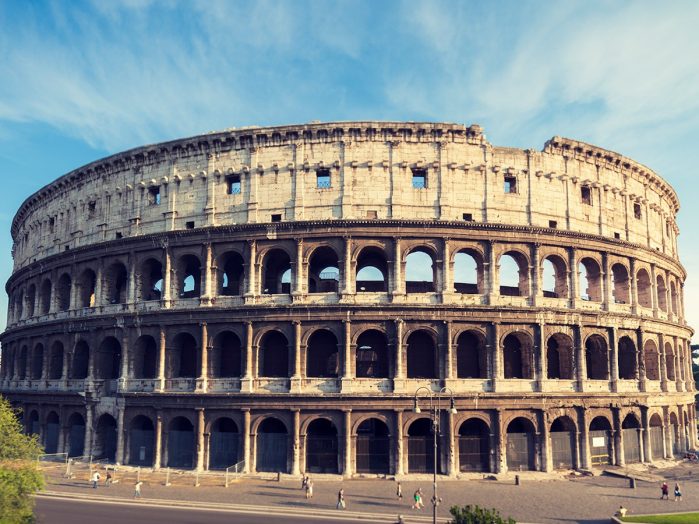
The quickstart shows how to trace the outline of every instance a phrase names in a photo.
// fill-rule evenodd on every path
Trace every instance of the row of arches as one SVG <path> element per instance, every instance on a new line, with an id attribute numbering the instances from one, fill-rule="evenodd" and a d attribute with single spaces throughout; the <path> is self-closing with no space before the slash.
<path id="1" fill-rule="evenodd" d="M 106 336 L 93 351 L 85 340 L 78 340 L 68 355 L 62 342 L 57 340 L 46 350 L 43 343 L 38 343 L 30 350 L 28 346 L 4 348 L 2 374 L 3 378 L 28 379 L 118 379 L 124 371 L 129 379 L 156 379 L 159 375 L 159 345 L 152 335 L 140 335 L 131 349 L 126 368 L 122 370 L 122 344 L 115 336 Z M 662 356 L 655 340 L 647 339 L 640 352 L 630 336 L 621 336 L 617 342 L 617 361 L 613 364 L 607 338 L 594 333 L 583 340 L 586 378 L 592 380 L 609 380 L 615 364 L 619 380 L 639 379 L 641 369 L 646 379 L 656 381 L 661 379 L 661 363 L 667 380 L 685 379 L 685 360 L 681 352 L 678 366 L 672 343 L 666 342 Z M 389 378 L 396 375 L 395 341 L 391 341 L 385 332 L 377 329 L 366 329 L 357 336 L 353 345 L 354 359 L 353 375 L 359 378 Z M 313 331 L 302 343 L 302 372 L 306 377 L 337 378 L 344 374 L 341 355 L 345 349 L 332 330 L 320 328 Z M 283 331 L 272 329 L 263 333 L 251 349 L 256 355 L 256 368 L 249 371 L 259 377 L 288 377 L 294 373 L 293 342 L 289 340 Z M 441 379 L 443 355 L 436 332 L 417 328 L 406 337 L 406 378 Z M 455 377 L 467 379 L 492 378 L 495 363 L 489 354 L 486 336 L 480 330 L 464 330 L 455 339 Z M 221 330 L 211 341 L 208 351 L 206 376 L 212 378 L 232 378 L 245 376 L 246 370 L 246 348 L 238 334 L 229 330 Z M 530 379 L 535 377 L 536 358 L 534 340 L 528 332 L 514 331 L 501 338 L 502 379 Z M 200 344 L 191 332 L 181 332 L 171 337 L 165 349 L 164 378 L 195 378 L 201 375 L 202 358 Z M 565 333 L 555 333 L 547 337 L 542 358 L 546 359 L 546 378 L 572 380 L 577 378 L 578 363 L 573 339 Z"/>
<path id="2" fill-rule="evenodd" d="M 491 274 L 487 271 L 488 264 L 482 250 L 462 247 L 449 256 L 448 272 L 438 266 L 443 255 L 431 242 L 407 248 L 401 255 L 400 272 L 396 274 L 393 262 L 382 245 L 370 245 L 360 249 L 344 264 L 333 244 L 316 247 L 298 263 L 292 250 L 282 246 L 262 250 L 258 261 L 251 265 L 242 251 L 230 250 L 222 253 L 207 267 L 198 254 L 185 253 L 172 262 L 172 282 L 162 261 L 156 257 L 149 257 L 137 264 L 131 273 L 123 261 L 113 262 L 102 271 L 86 267 L 75 277 L 67 272 L 60 273 L 55 284 L 47 277 L 13 291 L 11 303 L 12 319 L 18 320 L 57 311 L 113 304 L 159 300 L 168 297 L 187 298 L 200 297 L 203 292 L 202 283 L 210 276 L 214 284 L 208 292 L 220 296 L 241 296 L 247 292 L 255 294 L 289 294 L 294 289 L 297 271 L 306 274 L 298 292 L 321 293 L 339 293 L 342 281 L 346 280 L 348 288 L 342 292 L 374 292 L 403 291 L 407 293 L 420 293 L 444 291 L 460 294 L 482 294 L 490 292 L 506 296 L 530 296 L 534 291 L 531 282 L 534 277 L 544 298 L 570 298 L 571 269 L 564 255 L 550 254 L 543 257 L 535 275 L 531 271 L 531 256 L 520 249 L 506 250 L 498 256 Z M 668 278 L 658 271 L 653 280 L 645 266 L 633 272 L 622 261 L 611 264 L 608 284 L 600 261 L 591 256 L 584 256 L 577 261 L 575 269 L 579 290 L 577 299 L 603 303 L 607 284 L 616 303 L 631 303 L 633 280 L 638 305 L 676 314 L 680 312 L 680 290 L 674 278 Z M 491 279 L 498 282 L 498 289 L 489 289 Z M 394 279 L 405 280 L 404 287 Z M 249 282 L 258 282 L 254 289 Z"/>

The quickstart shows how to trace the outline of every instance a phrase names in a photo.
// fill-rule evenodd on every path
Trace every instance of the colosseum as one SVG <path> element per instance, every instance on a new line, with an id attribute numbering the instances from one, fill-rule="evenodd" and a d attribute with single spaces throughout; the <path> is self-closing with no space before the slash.
<path id="1" fill-rule="evenodd" d="M 241 464 L 247 474 L 262 472 L 408 475 L 430 471 L 455 477 L 465 472 L 547 471 L 665 460 L 696 444 L 696 422 L 689 342 L 692 332 L 684 320 L 682 291 L 686 275 L 677 254 L 679 200 L 671 186 L 650 169 L 613 151 L 555 136 L 539 151 L 493 146 L 478 127 L 439 123 L 350 122 L 229 130 L 129 150 L 78 168 L 37 191 L 22 204 L 12 223 L 14 271 L 6 286 L 9 297 L 7 330 L 3 333 L 0 391 L 22 410 L 26 431 L 38 434 L 48 453 L 99 457 L 122 464 L 204 470 Z M 439 446 L 432 446 L 433 415 L 437 421 Z"/>

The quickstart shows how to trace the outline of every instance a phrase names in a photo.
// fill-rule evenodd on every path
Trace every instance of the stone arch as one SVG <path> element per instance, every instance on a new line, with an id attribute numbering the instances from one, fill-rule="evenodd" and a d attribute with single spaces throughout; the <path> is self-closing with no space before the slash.
<path id="1" fill-rule="evenodd" d="M 653 308 L 652 299 L 652 288 L 649 274 L 645 268 L 640 268 L 636 273 L 636 282 L 638 302 L 640 306 L 647 308 Z"/>
<path id="2" fill-rule="evenodd" d="M 338 433 L 337 428 L 333 422 L 327 418 L 319 417 L 311 421 L 306 428 L 306 436 L 305 440 L 306 450 L 306 460 L 305 471 L 313 473 L 339 473 Z"/>
<path id="3" fill-rule="evenodd" d="M 628 380 L 637 379 L 636 346 L 629 336 L 623 336 L 619 339 L 618 346 L 618 366 L 619 378 Z"/>
<path id="4" fill-rule="evenodd" d="M 432 292 L 436 291 L 436 266 L 435 262 L 436 258 L 433 250 L 426 246 L 418 246 L 411 249 L 405 257 L 405 281 L 407 293 L 419 293 Z"/>
<path id="5" fill-rule="evenodd" d="M 242 374 L 242 342 L 236 333 L 228 330 L 223 330 L 214 337 L 210 360 L 210 376 L 216 378 L 225 378 L 240 377 Z"/>
<path id="6" fill-rule="evenodd" d="M 76 342 L 73 350 L 73 354 L 71 366 L 71 379 L 83 379 L 87 378 L 89 370 L 90 352 L 90 348 L 88 344 L 85 340 L 80 340 Z"/>
<path id="7" fill-rule="evenodd" d="M 610 421 L 606 416 L 598 415 L 591 420 L 589 427 L 589 443 L 592 466 L 602 466 L 612 464 L 612 425 Z"/>
<path id="8" fill-rule="evenodd" d="M 122 351 L 120 342 L 114 337 L 108 335 L 101 343 L 95 355 L 95 378 L 100 379 L 115 379 L 119 378 L 121 369 L 121 361 Z"/>
<path id="9" fill-rule="evenodd" d="M 484 287 L 484 267 L 482 254 L 476 250 L 467 248 L 461 248 L 453 255 L 453 272 L 454 292 L 464 294 L 479 294 L 483 293 Z"/>
<path id="10" fill-rule="evenodd" d="M 552 447 L 551 454 L 554 469 L 571 469 L 575 468 L 576 458 L 576 447 L 575 443 L 576 435 L 576 423 L 568 416 L 560 416 L 553 421 L 550 427 L 550 438 Z"/>
<path id="11" fill-rule="evenodd" d="M 277 472 L 288 473 L 288 460 L 289 438 L 288 430 L 283 421 L 278 418 L 270 416 L 259 421 L 256 431 L 256 470 L 259 472 Z"/>
<path id="12" fill-rule="evenodd" d="M 650 442 L 651 454 L 651 460 L 659 460 L 665 458 L 665 437 L 663 423 L 661 416 L 656 412 L 649 417 L 649 426 L 648 430 Z"/>
<path id="13" fill-rule="evenodd" d="M 166 349 L 166 378 L 195 378 L 198 373 L 198 343 L 194 336 L 188 332 L 179 332 L 172 340 L 172 344 Z"/>
<path id="14" fill-rule="evenodd" d="M 490 429 L 488 424 L 480 418 L 472 417 L 460 423 L 458 431 L 459 461 L 459 470 L 463 472 L 475 471 L 484 472 L 490 471 Z"/>
<path id="15" fill-rule="evenodd" d="M 557 379 L 570 380 L 574 379 L 574 366 L 573 343 L 572 339 L 568 335 L 561 333 L 555 333 L 548 338 L 547 343 L 547 351 L 546 355 L 547 361 L 547 378 L 552 379 Z"/>
<path id="16" fill-rule="evenodd" d="M 50 311 L 52 299 L 52 283 L 50 279 L 47 278 L 43 280 L 40 288 L 39 297 L 39 315 L 47 315 Z"/>
<path id="17" fill-rule="evenodd" d="M 74 412 L 68 418 L 68 453 L 69 457 L 77 457 L 82 456 L 84 452 L 85 426 L 85 421 L 83 417 L 80 413 Z"/>
<path id="18" fill-rule="evenodd" d="M 384 292 L 388 291 L 389 285 L 389 275 L 387 258 L 384 250 L 378 246 L 367 246 L 360 251 L 357 257 L 355 278 L 356 280 L 356 292 Z"/>
<path id="19" fill-rule="evenodd" d="M 201 263 L 198 257 L 192 254 L 185 254 L 180 257 L 176 266 L 176 279 L 178 296 L 181 298 L 191 298 L 200 296 L 201 292 Z"/>
<path id="20" fill-rule="evenodd" d="M 598 334 L 591 334 L 585 341 L 585 350 L 587 374 L 587 378 L 593 380 L 609 380 L 609 368 L 608 347 L 606 339 L 602 336 Z"/>
<path id="21" fill-rule="evenodd" d="M 61 428 L 60 425 L 60 419 L 58 413 L 52 410 L 47 413 L 46 420 L 46 432 L 44 442 L 45 440 L 45 453 L 50 454 L 58 453 L 59 436 Z"/>
<path id="22" fill-rule="evenodd" d="M 410 333 L 407 339 L 407 378 L 422 378 L 437 379 L 439 370 L 438 357 L 438 347 L 433 336 L 429 331 L 423 329 L 419 329 Z"/>
<path id="23" fill-rule="evenodd" d="M 258 375 L 262 377 L 287 377 L 289 374 L 289 345 L 287 337 L 279 331 L 275 330 L 270 330 L 263 334 L 260 340 Z"/>
<path id="24" fill-rule="evenodd" d="M 126 266 L 121 261 L 116 261 L 109 266 L 106 270 L 104 276 L 103 288 L 104 292 L 104 300 L 106 304 L 124 304 L 127 300 L 128 274 Z"/>
<path id="25" fill-rule="evenodd" d="M 407 429 L 408 437 L 408 473 L 433 473 L 435 470 L 435 459 L 437 459 L 437 469 L 439 473 L 439 458 L 441 454 L 441 442 L 438 438 L 438 450 L 435 458 L 433 442 L 432 423 L 429 418 L 421 417 L 411 421 Z"/>
<path id="26" fill-rule="evenodd" d="M 504 378 L 532 379 L 533 373 L 532 364 L 533 344 L 530 334 L 522 332 L 513 332 L 506 335 L 503 339 L 502 345 L 503 357 L 503 366 Z"/>
<path id="27" fill-rule="evenodd" d="M 64 345 L 61 341 L 56 340 L 52 345 L 50 351 L 48 373 L 48 380 L 57 380 L 63 378 Z"/>
<path id="28" fill-rule="evenodd" d="M 278 248 L 272 248 L 265 252 L 262 258 L 262 294 L 287 294 L 291 293 L 291 283 L 293 279 L 291 261 L 289 254 L 284 249 Z"/>
<path id="29" fill-rule="evenodd" d="M 675 362 L 675 355 L 673 345 L 669 342 L 665 342 L 665 354 L 666 372 L 667 380 L 672 381 L 676 381 Z"/>
<path id="30" fill-rule="evenodd" d="M 58 280 L 56 292 L 57 296 L 57 309 L 60 311 L 66 311 L 70 309 L 71 305 L 71 297 L 72 281 L 70 275 L 67 273 L 63 273 Z"/>
<path id="31" fill-rule="evenodd" d="M 38 380 L 43 377 L 44 359 L 44 345 L 41 343 L 37 343 L 34 347 L 31 353 L 30 370 L 30 374 L 29 378 L 32 380 Z"/>
<path id="32" fill-rule="evenodd" d="M 676 315 L 679 315 L 678 295 L 677 288 L 674 280 L 670 280 L 670 288 L 671 308 L 671 312 Z"/>
<path id="33" fill-rule="evenodd" d="M 35 409 L 34 409 L 29 412 L 28 421 L 28 433 L 31 434 L 36 435 L 40 437 L 41 428 L 39 412 Z"/>
<path id="34" fill-rule="evenodd" d="M 156 378 L 157 372 L 157 368 L 158 348 L 155 339 L 149 335 L 142 335 L 136 341 L 134 348 L 134 353 L 132 359 L 132 372 L 133 378 L 140 379 L 151 379 Z"/>
<path id="35" fill-rule="evenodd" d="M 212 423 L 210 429 L 209 469 L 224 469 L 238 463 L 240 459 L 239 453 L 240 439 L 240 432 L 236 423 L 231 417 L 221 416 Z"/>
<path id="36" fill-rule="evenodd" d="M 16 373 L 18 380 L 25 380 L 27 377 L 27 365 L 29 358 L 29 351 L 27 346 L 23 345 L 20 349 L 17 356 Z"/>
<path id="37" fill-rule="evenodd" d="M 172 468 L 185 469 L 192 469 L 195 464 L 194 456 L 196 448 L 194 426 L 188 418 L 183 416 L 176 416 L 168 423 L 167 446 L 167 466 Z"/>
<path id="38" fill-rule="evenodd" d="M 95 272 L 90 268 L 86 268 L 81 273 L 75 284 L 76 286 L 77 308 L 84 308 L 93 307 L 96 305 L 95 301 L 95 297 L 97 282 Z"/>
<path id="39" fill-rule="evenodd" d="M 141 264 L 139 276 L 140 284 L 140 297 L 142 301 L 161 300 L 163 297 L 164 276 L 162 263 L 156 258 L 150 257 Z"/>
<path id="40" fill-rule="evenodd" d="M 661 274 L 656 275 L 656 288 L 658 304 L 658 307 L 661 311 L 666 312 L 668 311 L 667 302 L 667 290 L 665 280 Z"/>
<path id="41" fill-rule="evenodd" d="M 308 291 L 311 293 L 337 293 L 339 289 L 340 268 L 338 255 L 332 247 L 326 245 L 315 248 L 309 257 L 308 274 Z"/>
<path id="42" fill-rule="evenodd" d="M 507 436 L 506 453 L 508 469 L 515 471 L 520 470 L 536 470 L 536 454 L 534 438 L 536 431 L 536 427 L 528 418 L 522 417 L 516 417 L 508 423 L 506 432 Z"/>
<path id="43" fill-rule="evenodd" d="M 509 250 L 501 255 L 498 262 L 499 272 L 500 295 L 507 296 L 528 296 L 529 292 L 528 259 L 523 253 L 515 250 Z"/>
<path id="44" fill-rule="evenodd" d="M 356 469 L 357 473 L 386 474 L 390 473 L 391 440 L 389 426 L 384 417 L 380 417 L 372 414 L 364 418 L 355 425 L 356 445 L 355 449 L 356 457 Z"/>
<path id="45" fill-rule="evenodd" d="M 217 278 L 218 294 L 222 296 L 241 296 L 244 291 L 245 269 L 245 262 L 243 257 L 238 251 L 233 250 L 223 253 L 218 260 L 218 274 Z"/>
<path id="46" fill-rule="evenodd" d="M 644 355 L 645 375 L 648 380 L 660 380 L 659 361 L 659 354 L 657 346 L 654 340 L 650 339 L 644 343 Z"/>
<path id="47" fill-rule="evenodd" d="M 149 466 L 153 465 L 154 459 L 155 434 L 152 419 L 144 415 L 140 414 L 131 419 L 129 426 L 129 436 L 128 441 L 129 445 L 128 456 L 128 464 L 139 466 Z"/>
<path id="48" fill-rule="evenodd" d="M 541 280 L 544 297 L 553 298 L 566 298 L 568 295 L 567 270 L 567 264 L 560 256 L 553 254 L 545 257 L 542 262 L 542 276 Z"/>
<path id="49" fill-rule="evenodd" d="M 26 299 L 27 304 L 26 309 L 26 314 L 27 318 L 31 318 L 35 315 L 36 293 L 36 287 L 33 283 L 28 286 L 27 290 Z"/>
<path id="50" fill-rule="evenodd" d="M 388 378 L 389 372 L 389 361 L 388 340 L 385 333 L 376 329 L 367 329 L 359 334 L 356 343 L 356 378 Z"/>
<path id="51" fill-rule="evenodd" d="M 611 269 L 612 285 L 614 301 L 618 304 L 630 304 L 630 290 L 629 273 L 627 267 L 620 263 L 613 264 Z"/>
<path id="52" fill-rule="evenodd" d="M 308 339 L 306 354 L 306 377 L 339 377 L 339 362 L 338 339 L 332 331 L 325 329 L 318 329 L 311 334 Z"/>
<path id="53" fill-rule="evenodd" d="M 641 425 L 637 416 L 632 412 L 627 414 L 622 423 L 622 436 L 624 452 L 624 457 L 626 464 L 641 462 L 641 454 L 640 431 Z"/>
<path id="54" fill-rule="evenodd" d="M 107 460 L 112 463 L 116 461 L 117 439 L 117 421 L 109 414 L 103 414 L 98 418 L 96 426 L 94 443 L 92 453 L 95 458 Z"/>
<path id="55" fill-rule="evenodd" d="M 457 378 L 487 378 L 487 361 L 486 340 L 483 334 L 477 330 L 464 330 L 458 336 L 456 342 Z"/>

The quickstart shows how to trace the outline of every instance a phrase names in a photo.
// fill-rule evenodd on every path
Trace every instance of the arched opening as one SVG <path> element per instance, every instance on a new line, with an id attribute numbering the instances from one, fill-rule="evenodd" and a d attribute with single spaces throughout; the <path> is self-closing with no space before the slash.
<path id="1" fill-rule="evenodd" d="M 625 336 L 620 338 L 618 345 L 618 362 L 619 378 L 628 380 L 637 379 L 636 352 L 636 348 L 634 342 L 627 336 Z"/>
<path id="2" fill-rule="evenodd" d="M 612 445 L 611 432 L 612 428 L 608 419 L 602 416 L 598 416 L 591 421 L 589 429 L 589 442 L 591 457 L 591 461 L 592 465 L 605 465 L 612 464 Z"/>
<path id="3" fill-rule="evenodd" d="M 109 414 L 104 414 L 98 419 L 95 434 L 95 439 L 92 451 L 93 456 L 99 460 L 105 460 L 112 463 L 116 461 L 117 437 L 117 424 L 115 419 Z"/>
<path id="4" fill-rule="evenodd" d="M 43 344 L 37 344 L 32 351 L 30 371 L 30 379 L 35 380 L 41 379 L 43 374 L 44 358 L 44 348 Z"/>
<path id="5" fill-rule="evenodd" d="M 547 378 L 554 379 L 572 380 L 574 378 L 573 373 L 574 368 L 573 359 L 573 340 L 568 336 L 561 333 L 557 333 L 548 338 L 547 344 Z"/>
<path id="6" fill-rule="evenodd" d="M 19 320 L 23 318 L 24 308 L 24 295 L 22 289 L 15 294 L 14 300 L 15 320 Z"/>
<path id="7" fill-rule="evenodd" d="M 307 347 L 306 370 L 307 377 L 337 377 L 339 373 L 338 342 L 334 334 L 330 331 L 321 329 L 314 332 L 309 338 Z"/>
<path id="8" fill-rule="evenodd" d="M 199 297 L 201 292 L 201 264 L 199 260 L 196 256 L 189 254 L 180 258 L 177 268 L 178 284 L 178 292 L 180 298 L 190 298 Z"/>
<path id="9" fill-rule="evenodd" d="M 70 277 L 67 273 L 63 273 L 60 277 L 58 281 L 57 288 L 57 306 L 59 311 L 66 311 L 70 309 L 71 303 L 70 304 L 72 282 Z"/>
<path id="10" fill-rule="evenodd" d="M 68 420 L 68 430 L 69 434 L 68 443 L 68 451 L 69 457 L 78 457 L 83 456 L 84 452 L 85 428 L 85 422 L 83 417 L 78 413 L 73 413 Z"/>
<path id="11" fill-rule="evenodd" d="M 81 340 L 76 343 L 73 352 L 73 356 L 71 366 L 71 379 L 77 379 L 81 380 L 87 378 L 89 367 L 89 362 L 90 350 L 87 342 Z"/>
<path id="12" fill-rule="evenodd" d="M 388 289 L 388 267 L 385 254 L 380 248 L 374 247 L 367 247 L 362 250 L 357 258 L 356 271 L 356 292 L 386 292 Z"/>
<path id="13" fill-rule="evenodd" d="M 221 417 L 214 422 L 211 429 L 209 459 L 209 469 L 224 469 L 239 463 L 239 432 L 238 427 L 232 419 L 225 417 Z"/>
<path id="14" fill-rule="evenodd" d="M 459 435 L 458 439 L 459 451 L 459 470 L 463 472 L 474 471 L 485 472 L 490 471 L 489 461 L 490 453 L 490 433 L 488 425 L 482 419 L 472 418 L 463 422 L 459 428 Z"/>
<path id="15" fill-rule="evenodd" d="M 435 270 L 433 258 L 430 253 L 423 248 L 417 248 L 411 252 L 406 256 L 405 269 L 406 293 L 422 293 L 435 291 Z"/>
<path id="16" fill-rule="evenodd" d="M 167 466 L 172 468 L 187 469 L 193 468 L 194 464 L 194 456 L 196 448 L 194 429 L 193 425 L 186 417 L 176 417 L 169 423 L 167 439 L 168 443 L 167 447 L 168 455 Z"/>
<path id="17" fill-rule="evenodd" d="M 20 380 L 25 380 L 27 377 L 27 364 L 29 356 L 28 354 L 29 352 L 27 346 L 22 346 L 19 352 L 17 359 L 17 378 Z"/>
<path id="18" fill-rule="evenodd" d="M 51 347 L 49 361 L 48 378 L 51 380 L 57 380 L 63 378 L 64 345 L 59 341 L 55 341 Z"/>
<path id="19" fill-rule="evenodd" d="M 381 419 L 371 418 L 363 421 L 357 428 L 356 451 L 356 471 L 360 473 L 383 474 L 388 474 L 390 466 L 390 439 L 388 427 Z"/>
<path id="20" fill-rule="evenodd" d="M 287 377 L 289 374 L 289 351 L 287 338 L 281 333 L 277 331 L 269 331 L 263 336 L 260 345 L 259 370 L 259 376 L 266 377 Z"/>
<path id="21" fill-rule="evenodd" d="M 309 260 L 308 289 L 310 293 L 337 293 L 338 289 L 340 273 L 338 259 L 337 255 L 333 249 L 327 246 L 316 248 Z"/>
<path id="22" fill-rule="evenodd" d="M 507 463 L 509 471 L 536 470 L 536 454 L 534 438 L 535 428 L 531 421 L 525 418 L 519 417 L 509 423 L 507 429 Z"/>
<path id="23" fill-rule="evenodd" d="M 127 269 L 122 263 L 117 262 L 109 266 L 105 273 L 104 284 L 104 300 L 109 304 L 121 304 L 126 302 L 127 298 Z"/>
<path id="24" fill-rule="evenodd" d="M 219 271 L 218 280 L 219 294 L 223 296 L 240 296 L 243 294 L 244 278 L 244 261 L 242 256 L 236 252 L 229 252 L 222 255 L 219 262 Z"/>
<path id="25" fill-rule="evenodd" d="M 660 380 L 659 365 L 659 353 L 655 341 L 648 339 L 644 345 L 644 355 L 645 375 L 648 380 Z"/>
<path id="26" fill-rule="evenodd" d="M 504 378 L 509 379 L 532 379 L 532 344 L 531 337 L 527 334 L 518 332 L 509 334 L 503 340 L 503 350 Z"/>
<path id="27" fill-rule="evenodd" d="M 95 378 L 100 379 L 116 379 L 120 377 L 121 354 L 121 345 L 115 337 L 106 337 L 100 345 L 97 351 L 95 363 Z"/>
<path id="28" fill-rule="evenodd" d="M 32 410 L 29 415 L 28 421 L 29 423 L 28 427 L 30 435 L 35 435 L 40 436 L 41 426 L 38 413 L 36 410 Z"/>
<path id="29" fill-rule="evenodd" d="M 670 413 L 670 424 L 672 443 L 672 450 L 673 456 L 677 456 L 681 454 L 683 447 L 681 443 L 681 433 L 679 429 L 679 424 L 677 415 L 674 413 Z"/>
<path id="30" fill-rule="evenodd" d="M 58 453 L 58 449 L 60 426 L 60 422 L 58 414 L 52 410 L 47 416 L 46 421 L 45 449 L 45 453 L 50 454 Z"/>
<path id="31" fill-rule="evenodd" d="M 166 376 L 169 378 L 195 378 L 197 374 L 198 353 L 197 342 L 191 334 L 187 333 L 179 333 L 174 338 L 172 348 L 167 351 L 168 355 L 167 372 Z"/>
<path id="32" fill-rule="evenodd" d="M 47 315 L 50 311 L 52 295 L 52 284 L 50 280 L 46 279 L 41 284 L 39 299 L 39 315 Z"/>
<path id="33" fill-rule="evenodd" d="M 454 285 L 454 291 L 463 294 L 478 294 L 482 293 L 483 287 L 483 263 L 481 255 L 475 251 L 467 250 L 460 250 L 454 257 L 453 275 Z"/>
<path id="34" fill-rule="evenodd" d="M 155 339 L 151 336 L 147 335 L 143 335 L 137 339 L 134 347 L 133 364 L 132 374 L 135 379 L 152 379 L 156 377 L 156 371 L 158 350 Z"/>
<path id="35" fill-rule="evenodd" d="M 482 334 L 476 331 L 465 331 L 458 336 L 456 352 L 457 360 L 457 378 L 486 378 L 487 362 L 487 357 L 485 345 L 485 339 Z"/>
<path id="36" fill-rule="evenodd" d="M 433 473 L 435 470 L 435 458 L 432 423 L 430 419 L 426 418 L 420 418 L 411 423 L 408 429 L 408 473 Z M 438 448 L 436 457 L 440 456 L 441 441 L 438 437 Z M 437 468 L 438 473 L 441 472 L 438 463 Z"/>
<path id="37" fill-rule="evenodd" d="M 420 329 L 410 334 L 407 341 L 407 378 L 419 378 L 438 379 L 438 374 L 437 351 L 435 341 L 429 333 Z"/>
<path id="38" fill-rule="evenodd" d="M 257 433 L 256 442 L 256 468 L 258 472 L 277 472 L 288 473 L 288 432 L 286 426 L 279 420 L 270 416 L 264 420 L 260 425 Z"/>
<path id="39" fill-rule="evenodd" d="M 527 296 L 529 292 L 528 267 L 528 262 L 525 256 L 518 252 L 510 251 L 501 256 L 499 262 L 499 273 L 500 295 L 507 296 Z"/>
<path id="40" fill-rule="evenodd" d="M 640 422 L 633 414 L 628 414 L 622 424 L 622 436 L 624 452 L 624 457 L 626 464 L 641 462 Z"/>
<path id="41" fill-rule="evenodd" d="M 307 428 L 306 443 L 306 472 L 317 473 L 339 473 L 338 464 L 339 460 L 338 455 L 338 439 L 337 430 L 330 420 L 320 418 L 312 421 Z"/>
<path id="42" fill-rule="evenodd" d="M 36 287 L 33 283 L 28 287 L 26 299 L 27 300 L 26 315 L 28 319 L 34 316 L 35 312 L 36 291 Z"/>
<path id="43" fill-rule="evenodd" d="M 367 330 L 360 334 L 357 340 L 356 359 L 356 374 L 357 378 L 387 378 L 389 369 L 388 346 L 386 335 L 378 330 Z"/>
<path id="44" fill-rule="evenodd" d="M 664 278 L 660 275 L 657 275 L 656 282 L 657 292 L 658 306 L 661 311 L 667 312 L 667 290 Z"/>
<path id="45" fill-rule="evenodd" d="M 77 282 L 77 298 L 78 302 L 77 307 L 82 308 L 95 307 L 96 277 L 95 272 L 91 269 L 85 269 L 81 274 Z"/>
<path id="46" fill-rule="evenodd" d="M 657 413 L 652 415 L 649 421 L 649 435 L 651 446 L 651 460 L 662 460 L 665 456 L 664 433 L 662 420 Z"/>
<path id="47" fill-rule="evenodd" d="M 595 334 L 588 337 L 585 343 L 585 349 L 587 373 L 587 378 L 593 380 L 609 380 L 609 371 L 608 348 L 606 340 L 600 335 Z"/>
<path id="48" fill-rule="evenodd" d="M 265 254 L 263 261 L 263 276 L 262 294 L 289 294 L 291 291 L 291 263 L 289 255 L 284 251 L 280 249 L 272 249 Z"/>
<path id="49" fill-rule="evenodd" d="M 671 343 L 666 342 L 665 347 L 665 354 L 666 370 L 667 380 L 672 381 L 676 381 L 675 364 L 675 358 L 674 349 Z"/>
<path id="50" fill-rule="evenodd" d="M 627 268 L 624 265 L 617 263 L 612 266 L 612 276 L 613 296 L 616 304 L 626 304 L 630 303 L 629 280 L 629 276 Z"/>
<path id="51" fill-rule="evenodd" d="M 137 415 L 131 422 L 129 430 L 129 458 L 128 462 L 130 465 L 143 466 L 152 466 L 154 459 L 154 447 L 155 439 L 153 423 L 151 419 L 143 415 Z"/>
<path id="52" fill-rule="evenodd" d="M 140 291 L 142 300 L 146 301 L 155 300 L 161 300 L 163 296 L 163 272 L 162 263 L 154 258 L 150 258 L 143 263 L 140 274 Z"/>
<path id="53" fill-rule="evenodd" d="M 555 418 L 550 429 L 550 437 L 552 448 L 552 460 L 554 469 L 574 469 L 575 465 L 576 448 L 575 444 L 576 432 L 576 427 L 573 421 L 567 416 Z"/>
<path id="54" fill-rule="evenodd" d="M 242 345 L 238 336 L 234 333 L 230 331 L 224 331 L 215 336 L 210 359 L 211 376 L 215 378 L 225 378 L 240 377 L 242 368 Z"/>
<path id="55" fill-rule="evenodd" d="M 567 272 L 567 265 L 563 259 L 556 255 L 552 255 L 547 257 L 543 260 L 542 269 L 543 296 L 550 298 L 566 298 L 568 295 Z"/>
<path id="56" fill-rule="evenodd" d="M 671 303 L 671 310 L 674 315 L 679 315 L 678 298 L 677 287 L 674 281 L 671 281 L 670 285 Z"/>
<path id="57" fill-rule="evenodd" d="M 649 275 L 645 268 L 640 268 L 636 274 L 636 280 L 638 303 L 643 307 L 648 308 L 652 308 L 652 288 Z"/>

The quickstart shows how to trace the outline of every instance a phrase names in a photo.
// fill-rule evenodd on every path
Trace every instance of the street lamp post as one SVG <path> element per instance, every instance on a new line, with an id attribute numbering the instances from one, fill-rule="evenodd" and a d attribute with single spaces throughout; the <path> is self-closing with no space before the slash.
<path id="1" fill-rule="evenodd" d="M 450 405 L 449 412 L 456 415 L 456 411 L 452 390 L 448 388 L 444 387 L 437 393 L 433 393 L 432 390 L 426 387 L 420 387 L 415 391 L 413 412 L 419 414 L 421 411 L 418 401 L 419 399 L 418 395 L 422 390 L 426 391 L 430 402 L 430 414 L 432 423 L 433 441 L 433 495 L 432 499 L 433 511 L 433 524 L 437 523 L 437 508 L 439 501 L 437 494 L 437 474 L 438 452 L 438 436 L 440 425 L 441 401 L 442 397 L 448 395 L 450 399 Z"/>

